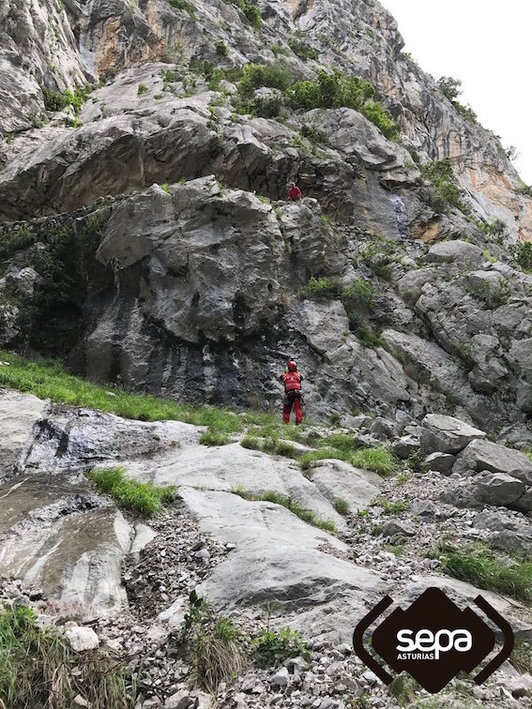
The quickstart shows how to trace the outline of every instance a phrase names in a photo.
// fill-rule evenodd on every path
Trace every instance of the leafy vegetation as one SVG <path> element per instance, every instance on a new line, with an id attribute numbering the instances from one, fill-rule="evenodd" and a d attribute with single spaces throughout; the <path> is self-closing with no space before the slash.
<path id="1" fill-rule="evenodd" d="M 32 255 L 32 263 L 41 277 L 35 284 L 35 290 L 31 303 L 24 306 L 23 315 L 25 319 L 24 336 L 27 344 L 42 353 L 54 355 L 70 351 L 78 338 L 82 327 L 81 312 L 89 285 L 99 283 L 112 276 L 94 258 L 103 234 L 104 218 L 98 215 L 92 215 L 84 219 L 66 221 L 62 224 L 37 226 L 15 230 L 0 241 L 0 258 L 7 258 L 21 249 L 27 248 L 38 242 L 45 244 L 46 249 L 35 249 Z"/>
<path id="2" fill-rule="evenodd" d="M 399 515 L 408 510 L 410 505 L 407 500 L 400 500 L 392 502 L 378 499 L 374 504 L 377 504 L 383 508 L 383 513 L 389 515 Z"/>
<path id="3" fill-rule="evenodd" d="M 532 242 L 529 241 L 520 243 L 514 246 L 512 250 L 512 255 L 515 260 L 523 270 L 529 273 L 532 273 Z"/>
<path id="4" fill-rule="evenodd" d="M 393 140 L 398 137 L 398 130 L 392 117 L 374 98 L 376 94 L 374 86 L 369 82 L 359 77 L 334 72 L 330 74 L 323 70 L 318 73 L 317 81 L 299 81 L 295 83 L 289 94 L 292 105 L 297 108 L 308 110 L 319 108 L 336 108 L 343 107 L 355 109 L 363 114 L 378 127 L 385 136 Z"/>
<path id="5" fill-rule="evenodd" d="M 142 83 L 141 82 L 138 86 L 137 93 L 138 96 L 140 96 L 148 92 L 148 87 L 146 84 Z"/>
<path id="6" fill-rule="evenodd" d="M 441 213 L 446 212 L 449 206 L 455 207 L 465 214 L 469 214 L 471 210 L 467 204 L 463 201 L 463 192 L 457 184 L 452 169 L 450 158 L 446 158 L 442 160 L 427 163 L 421 167 L 422 175 L 430 182 L 435 189 L 429 196 L 429 204 L 436 212 Z"/>
<path id="7" fill-rule="evenodd" d="M 298 632 L 286 627 L 276 631 L 269 629 L 262 629 L 257 638 L 253 640 L 255 655 L 255 659 L 258 665 L 264 668 L 278 665 L 283 663 L 288 659 L 295 657 L 308 655 L 309 651 L 307 646 L 302 637 Z"/>
<path id="8" fill-rule="evenodd" d="M 179 638 L 180 648 L 192 667 L 192 676 L 196 685 L 207 691 L 215 694 L 222 682 L 229 683 L 248 666 L 244 647 L 245 637 L 241 630 L 227 617 L 216 617 L 206 602 L 193 591 L 189 595 L 189 609 L 185 615 Z"/>
<path id="9" fill-rule="evenodd" d="M 107 468 L 103 469 L 95 469 L 87 474 L 88 478 L 94 482 L 100 492 L 110 495 L 116 502 L 119 507 L 126 509 L 145 517 L 153 517 L 161 514 L 164 508 L 164 504 L 173 501 L 176 492 L 174 487 L 159 487 L 149 483 L 141 483 L 125 478 L 125 470 L 121 468 Z"/>
<path id="10" fill-rule="evenodd" d="M 301 131 L 301 135 L 306 138 L 314 145 L 328 146 L 328 138 L 325 132 L 320 130 L 314 126 L 310 124 L 303 124 Z"/>
<path id="11" fill-rule="evenodd" d="M 251 26 L 255 29 L 259 29 L 262 23 L 262 19 L 260 11 L 257 6 L 252 3 L 251 0 L 226 0 L 238 8 L 243 12 Z"/>
<path id="12" fill-rule="evenodd" d="M 73 651 L 67 640 L 54 629 L 40 629 L 36 624 L 33 611 L 26 606 L 0 608 L 0 706 L 10 709 L 24 709 L 43 707 L 54 709 L 64 709 L 75 705 L 74 698 L 78 696 L 89 706 L 111 709 L 124 709 L 135 706 L 136 688 L 130 673 L 117 661 L 105 655 L 101 649 L 80 654 Z"/>
<path id="13" fill-rule="evenodd" d="M 186 11 L 191 19 L 194 20 L 195 18 L 195 13 L 194 9 L 190 3 L 186 0 L 168 0 L 169 4 L 174 8 L 178 10 L 182 10 Z"/>
<path id="14" fill-rule="evenodd" d="M 92 90 L 92 86 L 87 86 L 73 90 L 68 89 L 63 93 L 54 91 L 46 87 L 42 88 L 45 110 L 54 112 L 59 111 L 67 107 L 71 106 L 76 114 L 80 113 L 83 103 L 86 101 Z"/>
<path id="15" fill-rule="evenodd" d="M 457 112 L 467 120 L 473 123 L 477 123 L 478 119 L 477 115 L 471 107 L 472 106 L 462 104 L 458 99 L 462 92 L 462 82 L 459 80 L 452 77 L 443 76 L 438 81 L 438 85 L 441 91 L 449 100 Z"/>
<path id="16" fill-rule="evenodd" d="M 488 548 L 481 546 L 472 546 L 461 549 L 452 546 L 446 543 L 441 543 L 436 553 L 439 556 L 442 570 L 449 575 L 461 580 L 466 581 L 480 588 L 510 595 L 516 599 L 528 602 L 532 599 L 532 561 L 517 559 L 498 559 Z"/>
<path id="17" fill-rule="evenodd" d="M 229 52 L 229 50 L 226 44 L 223 40 L 220 40 L 216 42 L 215 47 L 215 51 L 217 56 L 221 58 L 224 58 L 228 56 Z"/>
<path id="18" fill-rule="evenodd" d="M 292 80 L 289 72 L 283 67 L 276 64 L 268 65 L 248 63 L 243 66 L 242 71 L 242 76 L 239 87 L 240 94 L 245 97 L 250 97 L 257 88 L 265 86 L 285 91 L 289 88 Z"/>
<path id="19" fill-rule="evenodd" d="M 311 60 L 317 60 L 319 56 L 318 52 L 312 46 L 302 39 L 297 37 L 292 37 L 288 42 L 289 46 L 294 53 L 297 57 L 304 61 Z"/>

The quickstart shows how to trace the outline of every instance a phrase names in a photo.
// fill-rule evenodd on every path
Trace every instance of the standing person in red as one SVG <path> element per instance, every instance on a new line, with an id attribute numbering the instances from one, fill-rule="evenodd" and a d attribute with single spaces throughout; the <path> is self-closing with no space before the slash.
<path id="1" fill-rule="evenodd" d="M 285 398 L 283 408 L 283 424 L 289 424 L 292 407 L 293 405 L 295 409 L 296 421 L 296 425 L 302 424 L 303 419 L 303 415 L 301 403 L 301 383 L 303 379 L 303 375 L 298 372 L 295 360 L 290 360 L 287 365 L 285 372 L 278 378 L 283 382 L 285 390 Z"/>
<path id="2" fill-rule="evenodd" d="M 297 201 L 301 199 L 302 195 L 300 188 L 296 186 L 295 182 L 291 182 L 290 185 L 288 193 L 288 197 L 290 201 Z"/>

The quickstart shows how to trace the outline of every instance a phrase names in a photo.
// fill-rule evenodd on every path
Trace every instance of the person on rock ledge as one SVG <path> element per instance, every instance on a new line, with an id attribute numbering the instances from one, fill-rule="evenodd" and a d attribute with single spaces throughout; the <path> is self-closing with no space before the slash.
<path id="1" fill-rule="evenodd" d="M 290 201 L 298 201 L 302 198 L 302 194 L 300 189 L 293 180 L 290 184 L 288 193 L 288 197 Z"/>
<path id="2" fill-rule="evenodd" d="M 301 393 L 301 383 L 304 378 L 302 374 L 298 372 L 297 363 L 291 359 L 288 362 L 285 372 L 279 376 L 280 381 L 284 384 L 285 393 L 285 397 L 283 405 L 283 423 L 289 425 L 292 407 L 295 407 L 296 425 L 302 424 L 303 418 Z"/>

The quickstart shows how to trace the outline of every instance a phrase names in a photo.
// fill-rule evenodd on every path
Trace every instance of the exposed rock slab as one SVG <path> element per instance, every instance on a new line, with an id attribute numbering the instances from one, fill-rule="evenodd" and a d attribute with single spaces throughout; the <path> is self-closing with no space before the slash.
<path id="1" fill-rule="evenodd" d="M 25 447 L 29 445 L 34 425 L 40 420 L 47 410 L 47 403 L 30 394 L 24 394 L 10 390 L 0 390 L 0 419 L 1 423 L 0 446 L 0 480 L 11 472 L 23 452 Z"/>
<path id="2" fill-rule="evenodd" d="M 345 546 L 329 534 L 305 524 L 283 508 L 269 503 L 253 503 L 225 493 L 182 490 L 182 497 L 189 508 L 198 516 L 201 528 L 222 540 L 237 544 L 230 558 L 216 567 L 211 577 L 201 585 L 199 592 L 221 610 L 228 612 L 276 599 L 281 602 L 287 611 L 298 610 L 297 616 L 292 624 L 311 637 L 329 636 L 342 642 L 349 639 L 353 631 L 353 618 L 362 615 L 367 604 L 384 592 L 386 585 L 378 575 L 327 553 L 326 548 L 331 546 L 338 554 Z"/>

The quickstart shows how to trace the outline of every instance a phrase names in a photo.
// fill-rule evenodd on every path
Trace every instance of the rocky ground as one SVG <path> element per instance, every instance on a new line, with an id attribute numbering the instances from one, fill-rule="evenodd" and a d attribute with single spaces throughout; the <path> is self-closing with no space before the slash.
<path id="1" fill-rule="evenodd" d="M 91 379 L 194 403 L 278 410 L 278 373 L 287 357 L 297 357 L 305 378 L 305 408 L 321 437 L 330 423 L 362 446 L 387 445 L 402 463 L 389 479 L 337 459 L 317 461 L 303 470 L 296 455 L 312 446 L 298 444 L 284 457 L 243 447 L 238 433 L 225 446 L 201 446 L 203 428 L 175 421 L 144 423 L 5 390 L 0 391 L 0 557 L 3 599 L 35 605 L 43 622 L 65 627 L 73 643 L 98 643 L 129 662 L 140 678 L 138 707 L 309 707 L 327 709 L 373 706 L 530 706 L 531 680 L 507 664 L 480 688 L 463 678 L 432 700 L 401 681 L 391 695 L 349 651 L 354 624 L 387 592 L 404 605 L 429 585 L 442 587 L 462 606 L 476 598 L 479 589 L 444 574 L 441 551 L 446 544 L 486 543 L 504 565 L 513 554 L 531 558 L 532 465 L 524 452 L 532 448 L 532 277 L 522 244 L 532 237 L 532 200 L 497 137 L 482 127 L 405 53 L 396 22 L 374 0 L 257 0 L 150 0 L 146 2 L 0 1 L 0 347 L 63 360 L 71 370 Z M 211 698 L 191 688 L 193 669 L 179 648 L 179 635 L 192 589 L 206 599 L 215 614 L 231 616 L 250 638 L 265 626 L 271 599 L 282 600 L 270 623 L 299 629 L 311 647 L 311 655 L 270 671 L 248 666 Z M 87 470 L 119 465 L 136 481 L 178 487 L 178 497 L 162 517 L 149 524 L 119 509 L 88 481 Z M 297 101 L 292 88 L 302 80 L 307 98 L 323 71 L 336 73 L 337 88 L 357 75 L 373 84 L 372 103 Z M 523 640 L 531 640 L 530 607 L 483 590 Z M 337 533 L 308 524 L 281 504 L 255 500 L 267 491 L 294 500 Z M 287 183 L 297 179 L 305 197 L 298 203 L 286 202 Z"/>
<path id="2" fill-rule="evenodd" d="M 389 445 L 408 459 L 394 476 L 383 479 L 339 461 L 321 461 L 304 475 L 294 461 L 242 448 L 238 443 L 213 448 L 197 445 L 201 428 L 175 422 L 149 424 L 62 406 L 50 407 L 31 396 L 5 392 L 0 400 L 9 426 L 2 441 L 1 459 L 15 468 L 2 485 L 2 495 L 3 599 L 34 605 L 42 621 L 61 627 L 69 621 L 94 630 L 101 645 L 130 664 L 140 676 L 139 707 L 221 706 L 227 709 L 272 706 L 287 707 L 414 706 L 529 706 L 532 679 L 507 663 L 484 686 L 476 687 L 464 677 L 430 703 L 428 696 L 410 684 L 395 690 L 396 699 L 351 652 L 350 638 L 356 621 L 387 591 L 401 604 L 413 599 L 429 586 L 439 586 L 460 604 L 471 603 L 478 593 L 476 587 L 441 574 L 437 543 L 443 541 L 461 546 L 480 541 L 505 554 L 513 552 L 530 555 L 529 487 L 532 481 L 532 463 L 515 451 L 496 445 L 497 458 L 491 450 L 491 477 L 474 469 L 474 460 L 482 460 L 482 445 L 493 446 L 481 431 L 455 419 L 433 415 L 401 437 L 390 436 Z M 194 705 L 193 671 L 178 642 L 192 589 L 208 600 L 216 613 L 231 616 L 246 636 L 253 638 L 265 625 L 297 627 L 310 644 L 311 655 L 265 671 L 249 665 L 233 683 L 221 685 L 215 698 L 203 693 Z M 146 524 L 120 512 L 83 482 L 83 471 L 94 465 L 124 465 L 129 476 L 179 486 L 178 497 L 163 517 Z M 278 504 L 248 501 L 230 491 L 236 486 L 288 493 L 324 518 L 336 514 L 327 497 L 351 489 L 349 517 L 340 518 L 336 536 L 306 524 Z M 512 624 L 518 638 L 529 638 L 532 619 L 529 606 L 484 590 L 483 594 Z M 87 534 L 105 519 L 111 520 L 115 536 Z M 35 411 L 33 422 L 15 415 L 24 402 L 26 411 Z M 367 428 L 351 433 L 377 443 Z M 460 499 L 456 492 L 467 480 L 468 497 Z M 75 529 L 87 538 L 82 545 L 72 534 Z"/>

